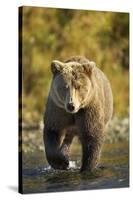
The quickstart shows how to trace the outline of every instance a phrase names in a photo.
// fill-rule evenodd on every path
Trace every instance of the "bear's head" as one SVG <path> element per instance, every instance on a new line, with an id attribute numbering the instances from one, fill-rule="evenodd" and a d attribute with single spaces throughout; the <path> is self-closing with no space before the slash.
<path id="1" fill-rule="evenodd" d="M 52 99 L 57 106 L 62 108 L 66 110 L 67 112 L 72 113 L 76 113 L 80 110 L 78 109 L 84 108 L 90 99 L 92 95 L 92 88 L 93 86 L 92 81 L 92 77 L 93 71 L 95 67 L 95 63 L 91 61 L 81 64 L 77 62 L 72 62 L 64 63 L 57 60 L 53 60 L 51 64 L 51 70 L 53 74 L 53 79 L 51 88 L 50 93 Z"/>

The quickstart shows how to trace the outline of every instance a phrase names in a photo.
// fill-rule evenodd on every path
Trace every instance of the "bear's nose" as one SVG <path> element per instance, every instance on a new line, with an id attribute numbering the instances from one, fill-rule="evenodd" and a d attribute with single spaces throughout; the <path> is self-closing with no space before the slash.
<path id="1" fill-rule="evenodd" d="M 75 107 L 74 107 L 73 103 L 68 103 L 67 106 L 67 108 L 69 111 L 73 111 Z"/>

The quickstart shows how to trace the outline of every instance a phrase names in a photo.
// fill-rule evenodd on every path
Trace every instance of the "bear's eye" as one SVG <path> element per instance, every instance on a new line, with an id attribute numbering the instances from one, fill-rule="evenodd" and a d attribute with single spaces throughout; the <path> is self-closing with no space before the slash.
<path id="1" fill-rule="evenodd" d="M 79 85 L 75 85 L 75 89 L 78 90 L 82 87 Z"/>
<path id="2" fill-rule="evenodd" d="M 63 86 L 64 90 L 69 88 L 69 86 L 67 84 Z"/>

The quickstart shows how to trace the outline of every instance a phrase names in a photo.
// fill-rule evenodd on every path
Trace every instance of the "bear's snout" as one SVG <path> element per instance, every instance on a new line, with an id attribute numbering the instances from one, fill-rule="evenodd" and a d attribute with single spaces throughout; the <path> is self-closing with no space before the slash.
<path id="1" fill-rule="evenodd" d="M 75 108 L 74 104 L 72 103 L 67 103 L 67 110 L 71 112 L 73 112 Z"/>

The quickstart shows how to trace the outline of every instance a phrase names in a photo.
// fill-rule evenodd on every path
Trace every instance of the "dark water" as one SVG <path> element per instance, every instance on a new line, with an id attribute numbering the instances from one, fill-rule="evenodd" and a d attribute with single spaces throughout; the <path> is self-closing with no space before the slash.
<path id="1" fill-rule="evenodd" d="M 129 169 L 128 165 L 129 161 L 128 156 L 128 142 L 118 142 L 120 143 L 109 144 L 105 144 L 103 148 L 102 156 L 100 162 L 99 168 L 92 173 L 86 172 L 88 173 L 81 174 L 79 173 L 80 161 L 81 157 L 80 146 L 78 143 L 75 143 L 72 148 L 71 155 L 70 167 L 67 171 L 63 171 L 51 169 L 47 162 L 43 151 L 38 151 L 31 153 L 24 153 L 23 156 L 23 193 L 29 193 L 52 192 L 67 191 L 86 190 L 93 189 L 112 188 L 129 187 Z"/>

